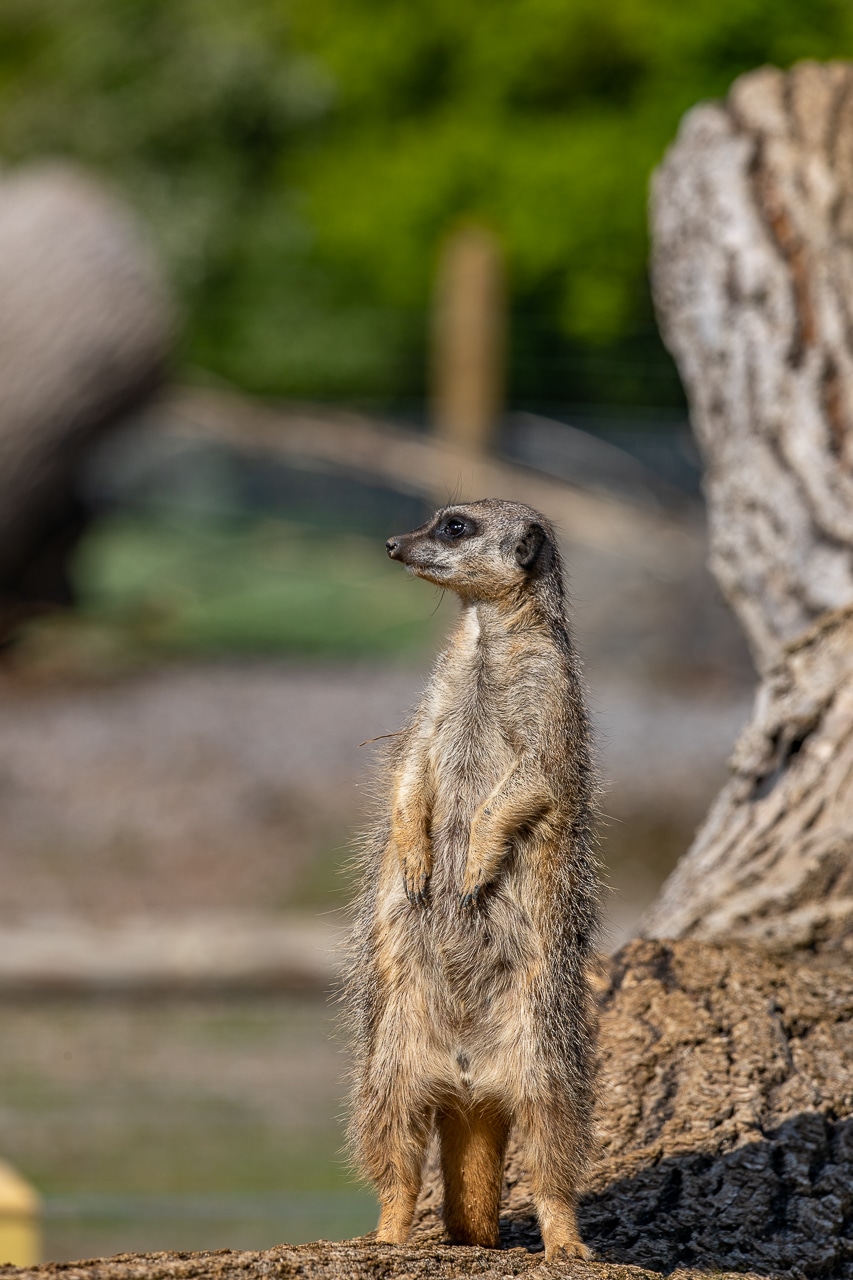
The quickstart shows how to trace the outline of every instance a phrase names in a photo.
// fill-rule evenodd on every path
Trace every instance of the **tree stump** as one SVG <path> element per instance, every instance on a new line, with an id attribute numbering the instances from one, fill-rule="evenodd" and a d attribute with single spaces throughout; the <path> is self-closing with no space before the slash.
<path id="1" fill-rule="evenodd" d="M 853 656 L 853 288 L 853 66 L 802 63 L 786 73 L 767 67 L 735 81 L 727 100 L 690 111 L 653 184 L 653 291 L 664 337 L 677 362 L 689 397 L 693 426 L 705 459 L 712 570 L 744 627 L 762 679 L 751 723 L 736 748 L 731 779 L 642 925 L 645 936 L 759 939 L 778 945 L 848 946 L 853 935 L 853 792 L 850 781 L 853 702 L 848 692 Z"/>

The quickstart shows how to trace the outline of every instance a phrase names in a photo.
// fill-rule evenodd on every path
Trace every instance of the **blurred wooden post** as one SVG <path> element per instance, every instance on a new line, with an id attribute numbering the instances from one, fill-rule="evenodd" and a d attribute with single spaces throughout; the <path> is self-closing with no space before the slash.
<path id="1" fill-rule="evenodd" d="M 40 1259 L 41 1245 L 39 1223 L 41 1208 L 39 1197 L 33 1188 L 6 1162 L 0 1160 L 0 1265 L 9 1264 L 22 1267 L 34 1266 Z"/>
<path id="2" fill-rule="evenodd" d="M 497 238 L 485 228 L 470 226 L 454 232 L 444 245 L 438 268 L 433 316 L 431 385 L 433 422 L 438 435 L 455 445 L 479 454 L 487 451 L 503 406 L 506 339 L 506 294 L 502 257 Z"/>

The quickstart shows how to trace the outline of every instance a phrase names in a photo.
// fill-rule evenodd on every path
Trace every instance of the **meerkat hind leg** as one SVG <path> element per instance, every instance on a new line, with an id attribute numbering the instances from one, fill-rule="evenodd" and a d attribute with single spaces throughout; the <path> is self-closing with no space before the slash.
<path id="1" fill-rule="evenodd" d="M 551 1104 L 530 1107 L 525 1118 L 527 1164 L 532 1178 L 534 1199 L 547 1261 L 561 1257 L 588 1259 L 593 1255 L 580 1239 L 576 1211 L 576 1186 L 580 1161 L 578 1122 L 572 1106 Z"/>
<path id="2" fill-rule="evenodd" d="M 428 1130 L 425 1124 L 416 1128 L 409 1136 L 409 1141 L 400 1144 L 392 1154 L 390 1165 L 393 1172 L 382 1179 L 379 1185 L 380 1215 L 376 1237 L 378 1241 L 389 1243 L 405 1243 L 408 1238 L 421 1185 L 423 1161 L 428 1137 Z"/>
<path id="3" fill-rule="evenodd" d="M 505 1154 L 509 1130 L 509 1119 L 495 1106 L 481 1105 L 470 1109 L 451 1104 L 437 1112 L 444 1189 L 444 1217 L 447 1233 L 453 1243 L 497 1247 L 499 1242 L 498 1227 L 500 1198 Z"/>
<path id="4" fill-rule="evenodd" d="M 379 1116 L 362 1148 L 366 1170 L 372 1176 L 380 1201 L 380 1214 L 376 1239 L 386 1243 L 404 1243 L 408 1238 L 421 1185 L 424 1158 L 432 1122 L 431 1109 L 425 1106 L 404 1106 L 392 1092 L 388 1095 L 383 1115 Z"/>

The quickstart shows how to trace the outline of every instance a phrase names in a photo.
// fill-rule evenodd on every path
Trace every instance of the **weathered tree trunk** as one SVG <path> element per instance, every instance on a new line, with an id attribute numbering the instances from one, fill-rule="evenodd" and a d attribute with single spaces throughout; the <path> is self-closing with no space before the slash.
<path id="1" fill-rule="evenodd" d="M 81 457 L 93 438 L 141 399 L 160 380 L 172 335 L 172 319 L 158 271 L 127 212 L 90 180 L 70 169 L 57 167 L 21 171 L 0 181 L 0 640 L 28 604 L 63 599 L 67 555 L 80 523 L 81 513 L 76 484 Z"/>
<path id="2" fill-rule="evenodd" d="M 692 423 L 705 458 L 713 570 L 741 620 L 761 670 L 822 613 L 853 601 L 853 162 L 853 66 L 802 63 L 786 74 L 767 68 L 738 79 L 724 104 L 702 105 L 689 113 L 655 180 L 652 205 L 654 295 L 664 336 L 678 363 L 690 402 Z"/>
<path id="3" fill-rule="evenodd" d="M 779 663 L 768 671 L 759 691 L 752 720 L 737 744 L 731 765 L 732 777 L 716 800 L 693 845 L 676 868 L 642 926 L 645 936 L 728 938 L 760 941 L 767 945 L 853 949 L 853 608 L 831 613 L 790 646 Z"/>
<path id="4" fill-rule="evenodd" d="M 777 943 L 836 946 L 853 937 L 853 704 L 849 688 L 853 665 L 853 373 L 853 66 L 802 63 L 786 74 L 768 67 L 737 80 L 725 103 L 701 106 L 689 113 L 655 180 L 652 205 L 655 299 L 665 338 L 677 361 L 690 399 L 692 423 L 705 458 L 712 568 L 744 627 L 762 678 L 753 719 L 735 750 L 732 778 L 643 924 L 646 936 L 768 939 Z"/>

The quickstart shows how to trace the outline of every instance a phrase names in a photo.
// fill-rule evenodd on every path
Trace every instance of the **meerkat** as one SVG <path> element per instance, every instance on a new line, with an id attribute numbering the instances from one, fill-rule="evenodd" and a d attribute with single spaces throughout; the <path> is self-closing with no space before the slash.
<path id="1" fill-rule="evenodd" d="M 587 1257 L 576 1222 L 576 1197 L 589 1146 L 593 1092 L 594 1016 L 587 969 L 598 926 L 599 879 L 593 844 L 594 775 L 583 687 L 566 617 L 561 563 L 554 533 L 545 517 L 521 504 L 487 499 L 443 508 L 422 527 L 387 541 L 387 553 L 415 575 L 458 594 L 462 614 L 407 727 L 392 739 L 385 810 L 367 839 L 347 992 L 357 1056 L 349 1135 L 360 1166 L 377 1188 L 381 1208 L 377 1240 L 402 1244 L 410 1232 L 429 1138 L 437 1128 L 443 1181 L 445 1231 L 452 1242 L 496 1247 L 505 1151 L 512 1127 L 522 1136 L 546 1256 Z"/>

